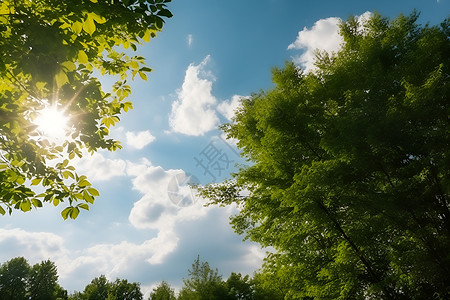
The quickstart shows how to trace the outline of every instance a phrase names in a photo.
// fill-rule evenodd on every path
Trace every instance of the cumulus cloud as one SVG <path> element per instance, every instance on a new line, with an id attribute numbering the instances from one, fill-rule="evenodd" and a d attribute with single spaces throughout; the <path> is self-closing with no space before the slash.
<path id="1" fill-rule="evenodd" d="M 0 229 L 0 247 L 2 256 L 10 258 L 12 257 L 23 256 L 30 260 L 32 263 L 36 263 L 49 258 L 50 257 L 58 257 L 67 253 L 67 251 L 64 246 L 64 239 L 55 234 L 46 232 L 28 232 L 22 229 L 15 228 L 13 229 Z"/>
<path id="2" fill-rule="evenodd" d="M 105 158 L 101 153 L 97 152 L 93 155 L 85 154 L 82 159 L 74 163 L 79 173 L 87 175 L 91 180 L 100 181 L 105 181 L 117 176 L 121 176 L 126 175 L 126 161 L 121 159 L 113 159 Z"/>
<path id="3" fill-rule="evenodd" d="M 147 129 L 146 131 L 134 132 L 126 132 L 126 135 L 127 145 L 131 147 L 131 148 L 140 149 L 144 148 L 146 146 L 155 140 L 155 138 Z"/>
<path id="4" fill-rule="evenodd" d="M 235 112 L 238 107 L 240 103 L 240 99 L 244 97 L 239 95 L 234 95 L 231 100 L 221 102 L 217 107 L 217 111 L 227 118 L 227 119 L 231 121 L 235 114 Z"/>
<path id="5" fill-rule="evenodd" d="M 303 50 L 302 54 L 294 57 L 294 62 L 303 68 L 307 72 L 314 70 L 315 56 L 316 50 L 329 52 L 330 53 L 339 51 L 343 40 L 339 33 L 339 24 L 342 20 L 336 17 L 329 17 L 331 18 L 321 19 L 314 23 L 314 24 L 310 30 L 306 27 L 298 33 L 296 40 L 288 46 L 288 49 Z M 373 14 L 370 12 L 366 12 L 357 17 L 360 24 L 362 24 Z"/>
<path id="6" fill-rule="evenodd" d="M 303 67 L 306 72 L 310 71 L 314 68 L 315 54 L 315 50 L 326 51 L 330 53 L 338 51 L 339 47 L 342 42 L 342 38 L 339 34 L 339 28 L 338 26 L 341 18 L 331 17 L 330 18 L 322 19 L 316 22 L 311 29 L 305 28 L 299 32 L 295 41 L 288 46 L 288 49 L 304 50 L 303 54 L 294 58 L 295 63 Z"/>
<path id="7" fill-rule="evenodd" d="M 200 64 L 196 65 L 192 64 L 187 68 L 183 84 L 181 88 L 177 93 L 178 99 L 172 105 L 172 110 L 169 119 L 171 129 L 175 132 L 182 133 L 187 135 L 200 136 L 213 129 L 217 128 L 219 123 L 219 119 L 216 114 L 215 108 L 217 100 L 212 94 L 212 84 L 215 79 L 210 72 L 205 69 L 210 59 L 209 54 Z"/>
<path id="8" fill-rule="evenodd" d="M 171 232 L 176 222 L 180 222 L 197 219 L 205 215 L 208 208 L 203 207 L 203 200 L 195 197 L 192 195 L 187 195 L 184 190 L 190 189 L 187 183 L 189 178 L 183 170 L 164 170 L 161 166 L 143 165 L 131 165 L 128 169 L 129 174 L 136 177 L 132 180 L 134 189 L 144 194 L 134 205 L 130 213 L 129 218 L 130 223 L 137 228 L 144 229 L 156 229 L 160 232 Z M 188 196 L 192 197 L 189 201 L 188 205 L 184 206 L 179 202 L 177 197 L 186 197 Z M 182 177 L 186 180 L 177 180 Z M 170 185 L 175 183 L 174 188 Z"/>

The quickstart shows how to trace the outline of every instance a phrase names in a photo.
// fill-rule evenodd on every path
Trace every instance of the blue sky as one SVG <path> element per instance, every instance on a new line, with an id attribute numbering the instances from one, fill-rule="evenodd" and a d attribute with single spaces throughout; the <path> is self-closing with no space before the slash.
<path id="1" fill-rule="evenodd" d="M 145 293 L 164 279 L 178 289 L 197 255 L 206 260 L 226 278 L 232 271 L 250 274 L 260 266 L 265 250 L 233 233 L 228 221 L 230 215 L 236 213 L 236 208 L 203 207 L 204 200 L 190 197 L 189 190 L 183 183 L 189 180 L 203 183 L 218 182 L 228 177 L 235 163 L 243 163 L 231 141 L 225 141 L 216 126 L 229 121 L 240 98 L 271 87 L 270 69 L 275 66 L 281 67 L 288 59 L 309 70 L 313 69 L 311 51 L 318 47 L 329 51 L 337 49 L 340 40 L 336 33 L 336 22 L 351 15 L 366 17 L 369 12 L 377 11 L 385 16 L 394 17 L 401 13 L 410 14 L 414 8 L 421 12 L 420 23 L 438 24 L 450 13 L 450 0 L 351 1 L 253 0 L 244 1 L 175 0 L 168 6 L 174 15 L 156 39 L 138 49 L 139 53 L 147 58 L 148 65 L 154 69 L 146 83 L 138 79 L 132 83 L 134 110 L 122 116 L 122 120 L 113 132 L 113 136 L 122 141 L 124 148 L 114 153 L 101 152 L 76 163 L 79 171 L 88 175 L 101 194 L 89 212 L 84 212 L 75 220 L 64 221 L 59 214 L 63 207 L 48 206 L 30 213 L 14 212 L 12 216 L 0 216 L 0 262 L 5 261 L 17 256 L 24 256 L 33 264 L 47 258 L 57 263 L 61 285 L 70 291 L 81 290 L 95 277 L 104 274 L 112 280 L 117 277 L 140 282 Z"/>

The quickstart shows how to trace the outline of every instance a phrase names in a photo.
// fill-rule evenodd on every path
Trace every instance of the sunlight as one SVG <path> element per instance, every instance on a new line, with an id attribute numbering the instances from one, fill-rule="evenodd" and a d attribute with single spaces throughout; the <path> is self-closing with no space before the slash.
<path id="1" fill-rule="evenodd" d="M 64 115 L 64 111 L 57 108 L 55 104 L 54 106 L 49 106 L 41 110 L 38 115 L 34 121 L 34 123 L 38 126 L 37 129 L 43 136 L 51 141 L 57 141 L 62 140 L 66 137 L 67 125 L 69 118 Z"/>

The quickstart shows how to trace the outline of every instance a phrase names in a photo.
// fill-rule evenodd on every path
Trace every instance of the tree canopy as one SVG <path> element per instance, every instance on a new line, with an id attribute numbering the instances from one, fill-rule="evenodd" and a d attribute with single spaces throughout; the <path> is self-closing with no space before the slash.
<path id="1" fill-rule="evenodd" d="M 108 137 L 109 129 L 119 121 L 120 114 L 132 108 L 132 103 L 126 99 L 132 91 L 126 81 L 137 75 L 145 80 L 150 69 L 142 56 L 131 55 L 142 42 L 149 42 L 163 26 L 164 19 L 173 16 L 165 4 L 172 0 L 116 0 L 108 1 L 86 0 L 69 0 L 65 1 L 49 0 L 32 1 L 24 0 L 3 0 L 0 5 L 0 214 L 11 213 L 14 208 L 25 211 L 42 206 L 44 201 L 56 205 L 66 200 L 68 207 L 62 211 L 63 218 L 77 218 L 80 209 L 89 209 L 98 193 L 85 176 L 77 174 L 70 161 L 77 156 L 81 157 L 84 149 L 91 153 L 101 149 L 115 150 L 120 147 L 120 143 Z M 55 141 L 37 126 L 36 120 L 43 111 L 50 108 L 63 114 L 68 118 L 63 138 Z M 115 76 L 116 80 L 111 91 L 104 91 L 96 74 Z M 49 124 L 56 128 L 62 124 Z"/>
<path id="2" fill-rule="evenodd" d="M 22 300 L 26 299 L 37 300 L 50 300 L 67 299 L 67 291 L 62 288 L 58 283 L 58 277 L 56 265 L 49 260 L 30 266 L 27 260 L 22 257 L 16 257 L 4 263 L 0 266 L 0 298 L 7 300 Z"/>
<path id="3" fill-rule="evenodd" d="M 237 232 L 262 245 L 274 247 L 277 251 L 266 258 L 263 269 L 264 277 L 276 279 L 270 283 L 284 292 L 285 299 L 365 299 L 369 298 L 400 299 L 450 298 L 450 208 L 449 204 L 450 180 L 450 105 L 450 19 L 446 19 L 440 26 L 417 25 L 418 13 L 400 17 L 391 20 L 375 13 L 367 22 L 351 17 L 339 27 L 344 41 L 339 51 L 333 54 L 317 53 L 316 70 L 306 73 L 292 63 L 272 71 L 275 87 L 243 99 L 232 124 L 222 126 L 228 137 L 238 139 L 237 144 L 249 162 L 249 166 L 242 166 L 232 180 L 204 187 L 201 194 L 211 199 L 211 204 L 227 205 L 236 203 L 242 210 L 230 221 Z"/>

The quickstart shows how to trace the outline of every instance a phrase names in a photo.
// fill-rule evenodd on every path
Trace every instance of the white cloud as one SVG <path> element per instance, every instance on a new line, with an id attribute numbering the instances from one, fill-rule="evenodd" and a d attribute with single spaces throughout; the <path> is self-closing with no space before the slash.
<path id="1" fill-rule="evenodd" d="M 147 130 L 145 131 L 141 131 L 136 133 L 134 132 L 126 132 L 126 136 L 127 144 L 128 145 L 132 148 L 139 149 L 141 149 L 155 140 L 155 137 Z"/>
<path id="2" fill-rule="evenodd" d="M 50 257 L 59 257 L 68 253 L 64 246 L 64 239 L 55 234 L 47 232 L 28 232 L 22 229 L 15 228 L 13 229 L 0 229 L 0 248 L 3 259 L 6 255 L 8 260 L 13 257 L 23 256 L 29 260 L 33 264 L 49 258 Z"/>
<path id="3" fill-rule="evenodd" d="M 142 198 L 135 202 L 129 216 L 130 223 L 137 228 L 144 229 L 156 229 L 160 232 L 171 232 L 176 223 L 185 221 L 198 219 L 206 214 L 208 208 L 203 207 L 203 199 L 191 198 L 187 206 L 177 206 L 178 201 L 175 201 L 171 194 L 175 196 L 179 195 L 182 196 L 184 189 L 189 189 L 188 185 L 183 185 L 182 182 L 176 182 L 178 190 L 174 190 L 168 187 L 177 178 L 187 178 L 186 173 L 181 170 L 164 170 L 161 166 L 143 165 L 130 165 L 127 172 L 131 175 L 136 176 L 132 181 L 134 189 L 144 194 Z"/>
<path id="4" fill-rule="evenodd" d="M 314 69 L 315 53 L 316 50 L 324 50 L 330 53 L 338 51 L 339 47 L 342 42 L 342 38 L 339 34 L 339 28 L 338 26 L 341 18 L 331 17 L 330 18 L 322 19 L 316 22 L 311 29 L 305 28 L 299 32 L 296 40 L 288 46 L 288 49 L 304 50 L 303 54 L 294 58 L 294 62 L 303 67 L 306 72 L 310 71 Z"/>
<path id="5" fill-rule="evenodd" d="M 178 99 L 172 105 L 172 111 L 169 118 L 171 129 L 175 132 L 196 136 L 202 135 L 211 130 L 217 128 L 219 120 L 214 109 L 218 100 L 211 94 L 213 80 L 215 80 L 211 73 L 206 70 L 206 66 L 210 59 L 209 54 L 200 64 L 196 65 L 191 64 L 187 69 L 182 87 L 177 93 Z"/>
<path id="6" fill-rule="evenodd" d="M 224 101 L 220 103 L 217 107 L 218 112 L 222 114 L 224 116 L 229 120 L 231 121 L 235 114 L 235 112 L 238 107 L 240 103 L 240 99 L 244 97 L 239 95 L 234 95 L 230 101 Z"/>
<path id="7" fill-rule="evenodd" d="M 89 179 L 97 181 L 105 181 L 117 176 L 121 176 L 126 175 L 126 171 L 125 173 L 127 162 L 121 159 L 113 159 L 105 158 L 101 153 L 97 152 L 93 155 L 89 155 L 86 152 L 82 158 L 74 163 L 76 168 L 80 174 L 85 174 Z"/>
<path id="8" fill-rule="evenodd" d="M 300 30 L 295 41 L 288 46 L 288 49 L 304 50 L 301 55 L 294 57 L 294 62 L 302 67 L 307 72 L 314 70 L 315 56 L 315 50 L 324 51 L 330 53 L 339 51 L 343 40 L 339 33 L 339 24 L 342 20 L 336 17 L 329 17 L 331 18 L 321 19 L 314 23 L 313 27 L 309 29 L 305 27 L 301 32 Z M 370 12 L 366 12 L 357 17 L 360 25 L 364 23 L 371 17 L 372 13 Z"/>
<path id="9" fill-rule="evenodd" d="M 188 47 L 191 47 L 193 42 L 193 36 L 192 34 L 188 34 L 187 39 Z"/>

